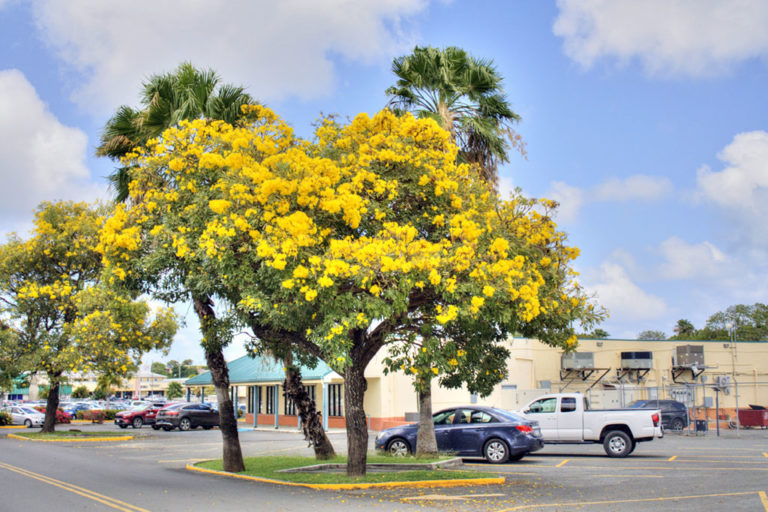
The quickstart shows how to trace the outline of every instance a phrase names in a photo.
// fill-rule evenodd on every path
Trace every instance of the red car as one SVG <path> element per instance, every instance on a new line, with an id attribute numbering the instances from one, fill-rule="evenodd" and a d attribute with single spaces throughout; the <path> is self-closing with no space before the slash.
<path id="1" fill-rule="evenodd" d="M 159 427 L 155 426 L 155 418 L 159 410 L 169 404 L 161 402 L 153 402 L 151 403 L 141 404 L 133 406 L 125 411 L 118 412 L 115 416 L 115 424 L 122 428 L 126 428 L 130 425 L 133 428 L 141 428 L 144 424 L 151 425 L 156 431 Z"/>

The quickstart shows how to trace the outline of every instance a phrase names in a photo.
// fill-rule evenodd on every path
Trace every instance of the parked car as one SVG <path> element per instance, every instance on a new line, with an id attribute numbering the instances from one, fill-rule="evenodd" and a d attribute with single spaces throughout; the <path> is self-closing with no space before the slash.
<path id="1" fill-rule="evenodd" d="M 634 451 L 637 443 L 663 437 L 663 431 L 660 424 L 661 414 L 659 409 L 642 410 L 630 409 L 590 410 L 587 398 L 578 392 L 546 395 L 534 400 L 522 409 L 521 414 L 526 418 L 539 421 L 544 443 L 564 444 L 602 443 L 607 455 L 611 457 L 625 457 Z"/>
<path id="2" fill-rule="evenodd" d="M 42 426 L 44 422 L 45 416 L 44 414 L 31 407 L 17 406 L 13 406 L 5 410 L 10 414 L 11 414 L 14 425 L 24 425 L 30 428 L 37 426 Z"/>
<path id="3" fill-rule="evenodd" d="M 481 456 L 491 463 L 503 463 L 509 460 L 518 461 L 526 455 L 543 447 L 541 436 L 537 422 L 528 420 L 516 414 L 496 408 L 475 406 L 463 406 L 441 410 L 433 415 L 433 419 L 438 449 L 441 452 L 453 452 L 460 456 L 474 457 Z M 402 456 L 415 452 L 419 424 L 410 424 L 384 430 L 379 433 L 375 441 L 375 448 L 395 456 Z"/>
<path id="4" fill-rule="evenodd" d="M 159 410 L 155 419 L 157 426 L 167 431 L 171 430 L 178 427 L 181 431 L 187 431 L 195 428 L 199 426 L 207 430 L 219 425 L 219 412 L 210 405 L 206 403 L 206 404 L 178 403 Z"/>
<path id="5" fill-rule="evenodd" d="M 689 424 L 689 416 L 687 407 L 683 403 L 673 400 L 641 400 L 631 403 L 628 407 L 634 409 L 660 409 L 662 416 L 661 420 L 663 428 L 677 431 L 684 430 Z"/>
<path id="6" fill-rule="evenodd" d="M 133 429 L 140 428 L 145 424 L 152 425 L 157 431 L 158 427 L 155 424 L 156 415 L 159 410 L 166 406 L 165 402 L 146 403 L 134 406 L 124 411 L 116 413 L 114 422 L 120 427 L 124 429 L 130 425 Z"/>

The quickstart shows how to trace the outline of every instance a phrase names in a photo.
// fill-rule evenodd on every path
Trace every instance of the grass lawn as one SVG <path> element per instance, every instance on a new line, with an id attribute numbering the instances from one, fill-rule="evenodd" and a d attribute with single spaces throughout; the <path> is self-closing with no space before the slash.
<path id="1" fill-rule="evenodd" d="M 325 472 L 313 472 L 279 473 L 279 470 L 326 463 L 333 464 L 346 464 L 346 457 L 338 457 L 325 461 L 319 461 L 312 457 L 265 456 L 267 457 L 252 457 L 244 459 L 246 469 L 241 474 L 289 482 L 319 484 L 372 483 L 479 478 L 491 478 L 499 475 L 490 473 L 450 469 L 368 472 L 364 478 L 351 478 L 346 476 L 343 471 L 339 473 Z M 411 457 L 391 457 L 383 455 L 368 455 L 367 463 L 394 463 L 403 464 L 428 463 L 449 459 L 444 457 L 432 459 L 426 459 Z M 222 471 L 222 460 L 200 462 L 196 465 L 203 468 Z"/>
<path id="2" fill-rule="evenodd" d="M 53 433 L 33 432 L 19 432 L 14 435 L 36 440 L 63 439 L 88 438 L 123 437 L 127 434 L 117 432 L 107 431 L 91 431 L 85 432 L 63 431 L 57 431 Z"/>

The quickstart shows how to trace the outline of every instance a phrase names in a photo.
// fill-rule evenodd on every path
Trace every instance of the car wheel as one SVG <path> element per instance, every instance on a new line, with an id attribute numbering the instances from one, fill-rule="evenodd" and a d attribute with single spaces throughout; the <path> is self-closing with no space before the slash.
<path id="1" fill-rule="evenodd" d="M 612 431 L 605 435 L 604 442 L 603 441 L 605 453 L 609 456 L 618 458 L 625 457 L 633 451 L 634 444 L 629 435 L 622 431 Z"/>
<path id="2" fill-rule="evenodd" d="M 141 428 L 143 424 L 143 420 L 142 418 L 137 416 L 132 421 L 132 426 L 134 429 Z"/>
<path id="3" fill-rule="evenodd" d="M 24 422 L 24 425 L 28 428 L 32 428 L 33 425 L 31 420 L 30 419 L 26 419 Z"/>
<path id="4" fill-rule="evenodd" d="M 191 428 L 191 422 L 189 418 L 182 418 L 179 423 L 179 429 L 182 431 L 189 431 Z"/>
<path id="5" fill-rule="evenodd" d="M 174 429 L 172 428 L 174 427 L 168 426 L 164 426 L 162 427 L 164 431 L 168 432 Z"/>
<path id="6" fill-rule="evenodd" d="M 674 431 L 679 431 L 683 430 L 684 426 L 684 421 L 680 418 L 676 418 L 671 422 L 670 429 Z"/>
<path id="7" fill-rule="evenodd" d="M 399 438 L 395 438 L 388 443 L 387 447 L 387 451 L 391 456 L 400 457 L 406 456 L 410 454 L 410 449 L 408 443 L 403 439 Z"/>
<path id="8" fill-rule="evenodd" d="M 159 430 L 161 427 L 158 425 L 154 425 L 153 423 L 152 428 L 154 430 Z"/>
<path id="9" fill-rule="evenodd" d="M 486 443 L 483 450 L 483 455 L 488 462 L 494 464 L 498 464 L 506 462 L 509 458 L 509 449 L 506 443 L 499 439 L 492 439 Z"/>
<path id="10" fill-rule="evenodd" d="M 126 429 L 128 425 L 124 424 L 118 424 L 121 429 Z"/>

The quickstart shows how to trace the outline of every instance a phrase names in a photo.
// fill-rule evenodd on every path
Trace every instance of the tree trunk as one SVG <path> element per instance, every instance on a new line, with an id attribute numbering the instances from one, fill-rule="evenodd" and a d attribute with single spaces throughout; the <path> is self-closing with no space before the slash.
<path id="1" fill-rule="evenodd" d="M 50 386 L 47 399 L 45 417 L 42 432 L 51 433 L 55 432 L 56 417 L 59 404 L 59 394 L 60 384 L 58 379 L 61 375 L 49 375 L 49 382 Z"/>
<path id="2" fill-rule="evenodd" d="M 228 369 L 222 351 L 206 352 L 206 358 L 217 396 L 220 420 L 219 424 L 223 442 L 223 470 L 229 472 L 240 472 L 245 470 L 239 438 L 234 408 L 229 395 L 229 382 Z"/>
<path id="3" fill-rule="evenodd" d="M 365 476 L 366 468 L 368 441 L 368 431 L 363 403 L 367 385 L 364 375 L 364 365 L 354 364 L 347 368 L 344 377 L 344 402 L 346 410 L 346 423 L 348 455 L 347 470 L 347 476 Z"/>
<path id="4" fill-rule="evenodd" d="M 301 421 L 302 428 L 305 438 L 314 448 L 316 459 L 321 460 L 327 460 L 335 456 L 335 451 L 322 426 L 322 415 L 317 411 L 315 402 L 303 387 L 301 373 L 293 364 L 291 354 L 284 359 L 286 378 L 284 382 L 284 390 L 286 398 L 292 400 L 295 405 Z"/>
<path id="5" fill-rule="evenodd" d="M 432 457 L 436 455 L 438 451 L 434 426 L 432 415 L 432 404 L 431 379 L 428 377 L 419 377 L 420 381 L 420 390 L 418 394 L 419 404 L 419 421 L 417 438 L 416 453 L 416 457 Z"/>

